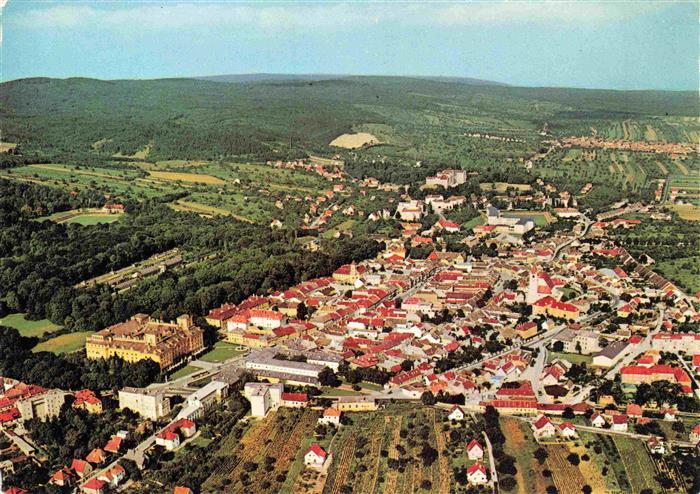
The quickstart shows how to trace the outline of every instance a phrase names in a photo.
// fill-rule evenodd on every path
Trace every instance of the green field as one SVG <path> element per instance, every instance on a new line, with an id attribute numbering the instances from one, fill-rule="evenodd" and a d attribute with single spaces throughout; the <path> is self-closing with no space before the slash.
<path id="1" fill-rule="evenodd" d="M 592 361 L 592 356 L 588 355 L 582 355 L 574 353 L 553 352 L 549 352 L 548 361 L 551 362 L 556 359 L 566 360 L 572 363 L 579 364 L 584 363 L 590 365 Z"/>
<path id="2" fill-rule="evenodd" d="M 244 354 L 245 352 L 236 349 L 236 345 L 224 341 L 220 341 L 215 344 L 213 349 L 207 353 L 199 357 L 199 360 L 216 363 Z"/>
<path id="3" fill-rule="evenodd" d="M 172 380 L 187 376 L 201 369 L 190 365 L 186 365 L 186 366 L 180 369 L 179 369 L 172 374 L 170 376 L 171 381 Z"/>
<path id="4" fill-rule="evenodd" d="M 628 478 L 632 486 L 633 492 L 637 493 L 644 489 L 650 489 L 654 492 L 660 492 L 661 488 L 655 478 L 655 467 L 642 441 L 617 435 L 614 438 L 614 443 L 618 450 Z"/>
<path id="5" fill-rule="evenodd" d="M 84 214 L 71 218 L 64 223 L 73 223 L 82 225 L 87 226 L 114 222 L 120 219 L 121 215 L 88 214 Z"/>
<path id="6" fill-rule="evenodd" d="M 36 321 L 26 320 L 24 314 L 17 313 L 6 316 L 0 319 L 0 325 L 11 327 L 17 329 L 22 336 L 29 337 L 39 337 L 45 335 L 43 334 L 54 332 L 62 327 L 45 319 Z"/>
<path id="7" fill-rule="evenodd" d="M 86 338 L 93 333 L 88 331 L 86 332 L 77 332 L 60 335 L 42 342 L 40 343 L 32 349 L 33 352 L 48 351 L 58 354 L 65 353 L 69 353 L 80 350 L 84 347 Z"/>

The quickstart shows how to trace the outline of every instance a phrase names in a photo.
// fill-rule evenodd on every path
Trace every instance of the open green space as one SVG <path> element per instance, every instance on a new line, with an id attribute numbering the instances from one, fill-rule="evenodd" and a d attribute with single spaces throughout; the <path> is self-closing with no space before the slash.
<path id="1" fill-rule="evenodd" d="M 26 319 L 24 314 L 18 313 L 8 315 L 0 319 L 0 325 L 11 327 L 17 329 L 22 336 L 29 337 L 40 337 L 47 333 L 53 332 L 61 328 L 61 326 L 55 324 L 48 320 L 44 319 L 35 321 Z"/>
<path id="2" fill-rule="evenodd" d="M 171 381 L 172 380 L 187 376 L 201 369 L 195 366 L 187 365 L 179 369 L 172 374 L 170 376 Z"/>
<path id="3" fill-rule="evenodd" d="M 77 332 L 60 335 L 47 340 L 40 343 L 31 350 L 34 352 L 46 351 L 58 354 L 65 353 L 69 353 L 80 350 L 84 347 L 86 338 L 93 333 L 89 331 L 84 332 Z"/>
<path id="4" fill-rule="evenodd" d="M 548 362 L 552 362 L 553 360 L 558 359 L 566 360 L 572 363 L 577 364 L 586 363 L 584 364 L 590 365 L 592 361 L 592 356 L 588 355 L 583 355 L 574 353 L 554 352 L 549 352 L 548 357 Z"/>
<path id="5" fill-rule="evenodd" d="M 88 214 L 87 214 L 83 214 L 72 218 L 66 221 L 65 223 L 73 223 L 82 225 L 87 226 L 100 224 L 105 223 L 110 223 L 120 220 L 121 215 Z"/>
<path id="6" fill-rule="evenodd" d="M 207 362 L 218 363 L 243 354 L 246 352 L 238 350 L 236 345 L 223 341 L 219 341 L 214 345 L 213 349 L 199 357 L 199 359 Z"/>

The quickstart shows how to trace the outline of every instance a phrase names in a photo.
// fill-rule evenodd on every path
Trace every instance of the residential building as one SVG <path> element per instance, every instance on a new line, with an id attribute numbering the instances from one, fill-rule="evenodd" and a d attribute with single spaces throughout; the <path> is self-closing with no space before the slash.
<path id="1" fill-rule="evenodd" d="M 467 455 L 470 460 L 482 460 L 484 455 L 484 450 L 480 443 L 476 439 L 472 439 L 470 443 L 468 444 L 467 449 Z"/>
<path id="2" fill-rule="evenodd" d="M 304 456 L 304 464 L 309 467 L 318 469 L 322 469 L 328 457 L 328 453 L 316 443 L 312 443 L 307 451 Z"/>
<path id="3" fill-rule="evenodd" d="M 324 411 L 323 416 L 318 419 L 319 423 L 328 425 L 332 424 L 333 425 L 339 426 L 342 413 L 339 409 L 335 408 L 326 408 Z"/>
<path id="4" fill-rule="evenodd" d="M 476 485 L 482 485 L 488 483 L 488 476 L 486 467 L 480 462 L 478 461 L 469 466 L 467 470 L 467 477 L 468 483 Z"/>
<path id="5" fill-rule="evenodd" d="M 47 390 L 47 391 L 31 396 L 28 398 L 17 401 L 15 405 L 20 415 L 22 420 L 38 419 L 42 421 L 58 416 L 62 407 L 65 402 L 66 393 L 60 390 Z"/>
<path id="6" fill-rule="evenodd" d="M 337 398 L 336 408 L 341 411 L 346 412 L 350 412 L 373 411 L 377 409 L 377 405 L 374 398 L 367 396 L 342 396 Z"/>
<path id="7" fill-rule="evenodd" d="M 162 391 L 155 390 L 151 390 L 147 388 L 136 388 L 126 387 L 119 391 L 119 408 L 124 409 L 128 408 L 144 417 L 152 420 L 156 420 L 169 414 L 171 410 L 170 401 Z"/>
<path id="8" fill-rule="evenodd" d="M 274 411 L 278 409 L 281 404 L 284 386 L 280 383 L 275 384 L 261 383 L 246 383 L 244 390 L 244 396 L 251 402 L 251 415 L 254 417 L 265 417 L 269 411 Z"/>
<path id="9" fill-rule="evenodd" d="M 561 341 L 563 344 L 563 351 L 567 353 L 580 353 L 586 355 L 598 352 L 601 350 L 599 342 L 599 335 L 591 331 L 581 330 L 575 330 L 568 328 L 554 337 L 552 341 Z"/>

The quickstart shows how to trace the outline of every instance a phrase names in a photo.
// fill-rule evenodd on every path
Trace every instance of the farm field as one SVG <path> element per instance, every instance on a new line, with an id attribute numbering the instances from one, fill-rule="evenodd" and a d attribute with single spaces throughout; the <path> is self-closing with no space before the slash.
<path id="1" fill-rule="evenodd" d="M 267 417 L 259 421 L 255 421 L 240 441 L 234 436 L 224 439 L 215 455 L 225 457 L 221 465 L 215 470 L 202 486 L 202 491 L 260 493 L 277 492 L 287 479 L 287 473 L 297 459 L 297 455 L 304 441 L 311 436 L 320 412 L 312 410 L 282 409 L 277 412 L 270 413 Z"/>
<path id="2" fill-rule="evenodd" d="M 217 363 L 245 353 L 244 351 L 237 350 L 235 345 L 224 341 L 218 341 L 214 346 L 214 348 L 205 354 L 201 355 L 198 359 L 203 361 Z"/>
<path id="3" fill-rule="evenodd" d="M 25 314 L 17 313 L 8 315 L 0 319 L 0 326 L 7 326 L 17 329 L 22 336 L 27 337 L 40 337 L 47 333 L 50 333 L 56 331 L 62 327 L 57 325 L 46 319 L 34 321 L 25 319 Z"/>
<path id="4" fill-rule="evenodd" d="M 675 211 L 682 219 L 692 221 L 700 221 L 700 206 L 692 204 L 682 204 L 674 205 L 669 206 L 671 210 Z"/>
<path id="5" fill-rule="evenodd" d="M 614 443 L 618 450 L 633 492 L 636 494 L 645 489 L 650 489 L 654 492 L 662 490 L 655 478 L 656 472 L 654 465 L 644 445 L 641 441 L 616 435 L 613 439 Z"/>
<path id="6" fill-rule="evenodd" d="M 42 342 L 40 343 L 32 349 L 33 352 L 48 351 L 58 354 L 63 353 L 70 353 L 82 349 L 84 346 L 86 338 L 93 333 L 89 331 L 87 332 L 77 332 L 60 335 Z"/>
<path id="7" fill-rule="evenodd" d="M 520 494 L 528 494 L 536 492 L 545 492 L 548 485 L 551 485 L 551 480 L 544 477 L 541 472 L 547 467 L 541 465 L 534 457 L 534 451 L 539 447 L 533 437 L 528 425 L 518 419 L 506 417 L 500 417 L 501 429 L 506 439 L 504 451 L 515 458 L 517 471 L 515 478 L 518 486 L 511 491 Z"/>
<path id="8" fill-rule="evenodd" d="M 184 182 L 198 183 L 210 185 L 216 185 L 225 184 L 224 180 L 210 175 L 194 173 L 160 171 L 159 171 L 149 171 L 150 176 L 163 180 L 169 181 Z"/>

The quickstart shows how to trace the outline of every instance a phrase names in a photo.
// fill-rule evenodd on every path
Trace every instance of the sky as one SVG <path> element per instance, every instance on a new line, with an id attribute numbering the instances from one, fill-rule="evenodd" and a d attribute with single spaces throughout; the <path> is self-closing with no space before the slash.
<path id="1" fill-rule="evenodd" d="M 347 2 L 233 1 L 205 2 L 147 1 L 78 1 L 0 0 L 2 25 L 0 79 L 4 81 L 27 77 L 89 77 L 108 79 L 179 77 L 256 73 L 394 75 L 471 77 L 517 85 L 628 89 L 698 90 L 698 1 L 519 1 Z"/>

